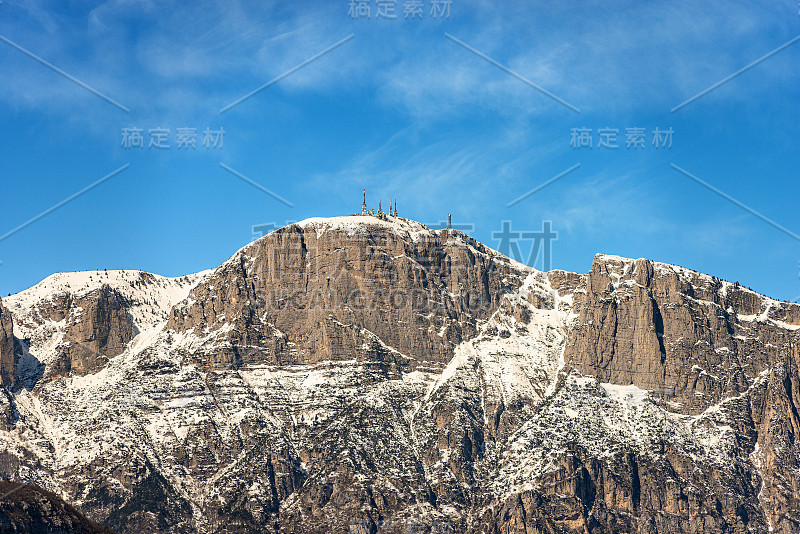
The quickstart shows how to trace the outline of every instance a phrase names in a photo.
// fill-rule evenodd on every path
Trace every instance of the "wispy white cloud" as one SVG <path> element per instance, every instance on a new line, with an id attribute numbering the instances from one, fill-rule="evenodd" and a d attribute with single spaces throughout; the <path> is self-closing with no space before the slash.
<path id="1" fill-rule="evenodd" d="M 531 179 L 531 168 L 557 154 L 561 148 L 557 141 L 531 146 L 524 131 L 516 127 L 489 131 L 476 135 L 473 130 L 453 131 L 431 142 L 415 124 L 397 131 L 382 143 L 365 146 L 346 157 L 341 167 L 333 172 L 319 173 L 312 180 L 311 188 L 339 197 L 343 204 L 351 200 L 350 195 L 362 187 L 367 187 L 371 199 L 387 199 L 399 197 L 405 214 L 414 213 L 421 215 L 443 211 L 443 206 L 457 207 L 461 217 L 483 217 L 492 206 L 501 210 L 510 197 L 512 184 Z"/>
<path id="2" fill-rule="evenodd" d="M 621 113 L 643 107 L 668 109 L 681 99 L 694 94 L 783 42 L 777 37 L 793 30 L 783 6 L 717 1 L 694 4 L 637 4 L 598 2 L 501 6 L 487 1 L 459 2 L 448 25 L 405 26 L 403 20 L 391 26 L 372 20 L 354 24 L 346 18 L 346 4 L 221 1 L 161 4 L 148 0 L 110 0 L 67 19 L 39 1 L 20 4 L 14 24 L 0 22 L 0 32 L 17 39 L 50 60 L 123 100 L 163 113 L 190 106 L 218 108 L 289 69 L 352 32 L 357 36 L 352 42 L 280 82 L 277 92 L 308 91 L 339 94 L 357 89 L 367 90 L 386 108 L 408 110 L 422 123 L 480 110 L 508 117 L 570 114 L 553 101 L 443 37 L 448 32 L 587 112 Z M 5 83 L 4 99 L 17 105 L 51 107 L 54 94 L 61 103 L 76 91 L 64 90 L 14 60 L 15 74 L 29 83 Z M 789 76 L 786 70 L 763 65 L 758 75 L 736 83 L 767 84 L 771 78 Z M 748 98 L 744 90 L 724 92 L 726 98 Z M 163 92 L 176 95 L 177 102 L 160 103 Z"/>
<path id="3" fill-rule="evenodd" d="M 780 9 L 744 2 L 706 2 L 699 4 L 638 4 L 632 7 L 621 2 L 591 2 L 538 6 L 516 20 L 499 6 L 484 10 L 480 23 L 449 30 L 458 38 L 587 112 L 624 113 L 649 108 L 654 110 L 669 109 L 677 99 L 698 92 L 783 42 L 769 37 L 783 34 L 793 38 L 792 21 Z M 519 81 L 452 43 L 432 37 L 427 41 L 429 52 L 403 57 L 388 71 L 381 84 L 389 102 L 401 102 L 417 115 L 432 117 L 478 106 L 508 115 L 523 114 L 559 113 L 558 105 Z M 766 66 L 759 79 L 786 78 L 786 69 Z"/>

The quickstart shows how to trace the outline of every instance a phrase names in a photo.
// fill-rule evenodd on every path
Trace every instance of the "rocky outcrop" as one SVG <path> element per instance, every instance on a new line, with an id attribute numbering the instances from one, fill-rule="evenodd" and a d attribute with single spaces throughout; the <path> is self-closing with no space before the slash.
<path id="1" fill-rule="evenodd" d="M 506 258 L 490 250 L 464 234 L 453 230 L 433 231 L 417 223 L 403 220 L 395 225 L 363 223 L 356 233 L 349 228 L 324 229 L 325 223 L 287 226 L 245 248 L 192 291 L 187 305 L 174 308 L 167 327 L 178 332 L 219 329 L 223 324 L 233 324 L 232 340 L 235 346 L 250 345 L 264 348 L 258 358 L 278 365 L 349 359 L 376 335 L 383 343 L 414 360 L 442 364 L 448 362 L 457 344 L 476 335 L 477 323 L 493 313 L 503 295 L 519 287 L 522 272 Z"/>
<path id="2" fill-rule="evenodd" d="M 134 332 L 133 322 L 128 312 L 129 305 L 119 293 L 106 284 L 99 289 L 77 298 L 67 296 L 65 305 L 67 312 L 57 314 L 66 321 L 64 339 L 59 357 L 48 370 L 47 375 L 50 379 L 69 374 L 81 376 L 94 373 L 103 368 L 109 359 L 122 353 L 127 343 L 133 338 Z"/>
<path id="3" fill-rule="evenodd" d="M 8 387 L 13 385 L 17 377 L 15 346 L 12 317 L 10 311 L 3 307 L 2 301 L 0 299 L 0 385 Z"/>
<path id="4" fill-rule="evenodd" d="M 777 364 L 781 351 L 787 351 L 796 335 L 780 324 L 799 325 L 798 306 L 770 301 L 737 285 L 679 268 L 672 268 L 643 259 L 629 260 L 611 256 L 597 255 L 586 278 L 585 291 L 575 293 L 575 308 L 579 321 L 571 334 L 565 356 L 570 365 L 605 382 L 636 385 L 669 400 L 686 413 L 697 413 L 727 397 L 739 395 L 748 389 L 761 372 Z"/>
<path id="5" fill-rule="evenodd" d="M 98 534 L 111 534 L 112 531 L 87 518 L 78 510 L 65 502 L 55 494 L 35 486 L 11 482 L 0 482 L 0 531 L 9 533 L 30 534 L 53 533 Z"/>
<path id="6" fill-rule="evenodd" d="M 766 387 L 753 396 L 750 407 L 757 438 L 756 445 L 751 454 L 761 480 L 758 497 L 773 532 L 787 533 L 800 531 L 800 520 L 795 513 L 800 507 L 800 457 L 797 440 L 800 435 L 800 381 L 798 349 L 800 340 L 795 340 L 790 350 L 782 352 L 782 358 L 770 371 Z"/>

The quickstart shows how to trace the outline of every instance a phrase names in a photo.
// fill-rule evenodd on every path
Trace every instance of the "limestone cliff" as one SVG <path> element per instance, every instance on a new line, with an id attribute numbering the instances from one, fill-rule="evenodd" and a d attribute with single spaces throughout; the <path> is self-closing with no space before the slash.
<path id="1" fill-rule="evenodd" d="M 57 361 L 53 363 L 47 374 L 51 378 L 70 374 L 81 376 L 96 372 L 104 367 L 108 360 L 122 353 L 127 343 L 133 338 L 134 328 L 128 309 L 129 305 L 122 296 L 105 283 L 97 290 L 79 297 L 67 296 L 64 317 L 66 324 L 61 351 Z"/>
<path id="2" fill-rule="evenodd" d="M 451 230 L 433 231 L 415 222 L 398 218 L 394 225 L 371 217 L 352 217 L 353 224 L 335 223 L 327 227 L 325 221 L 285 227 L 246 247 L 191 292 L 188 303 L 174 308 L 167 328 L 180 332 L 207 328 L 215 331 L 227 323 L 234 327 L 228 337 L 234 347 L 224 363 L 242 353 L 234 348 L 244 345 L 263 348 L 255 359 L 281 365 L 350 359 L 377 336 L 383 343 L 417 362 L 447 363 L 457 344 L 476 335 L 478 321 L 486 319 L 497 307 L 503 295 L 519 287 L 522 270 L 505 257 L 481 245 L 463 233 Z"/>
<path id="3" fill-rule="evenodd" d="M 728 397 L 736 396 L 748 390 L 763 371 L 770 369 L 783 360 L 797 338 L 796 331 L 800 326 L 800 309 L 797 305 L 772 301 L 740 286 L 681 268 L 655 263 L 645 259 L 631 260 L 598 254 L 585 280 L 585 289 L 575 293 L 575 310 L 579 318 L 570 336 L 565 357 L 570 364 L 583 373 L 597 376 L 600 381 L 634 385 L 654 392 L 685 413 L 698 413 Z"/>
<path id="4" fill-rule="evenodd" d="M 12 316 L 9 310 L 3 307 L 2 299 L 0 301 L 0 385 L 5 386 L 10 386 L 15 382 L 17 375 Z"/>

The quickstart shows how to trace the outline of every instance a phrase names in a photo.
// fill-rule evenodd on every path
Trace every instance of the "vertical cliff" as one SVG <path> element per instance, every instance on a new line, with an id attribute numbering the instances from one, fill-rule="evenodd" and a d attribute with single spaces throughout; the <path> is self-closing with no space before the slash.
<path id="1" fill-rule="evenodd" d="M 2 300 L 0 300 L 0 385 L 5 386 L 11 386 L 16 380 L 17 376 L 15 346 L 13 330 L 13 324 L 11 312 L 3 306 Z"/>
<path id="2" fill-rule="evenodd" d="M 583 373 L 597 376 L 600 381 L 634 385 L 651 391 L 672 402 L 672 407 L 686 413 L 698 413 L 727 397 L 739 395 L 748 390 L 761 373 L 777 364 L 791 345 L 800 321 L 796 306 L 770 300 L 740 286 L 682 268 L 652 262 L 645 259 L 632 260 L 597 254 L 585 281 L 585 290 L 576 293 L 575 304 L 578 321 L 570 336 L 565 358 Z"/>
<path id="3" fill-rule="evenodd" d="M 369 217 L 319 219 L 285 227 L 246 247 L 192 291 L 188 302 L 173 309 L 168 327 L 178 332 L 218 330 L 228 323 L 236 327 L 231 340 L 234 345 L 266 345 L 266 353 L 259 356 L 270 362 L 285 364 L 350 359 L 375 334 L 382 342 L 414 360 L 442 364 L 450 359 L 457 344 L 476 335 L 478 322 L 493 314 L 504 294 L 519 287 L 522 271 L 509 260 L 461 233 L 451 230 L 433 231 L 416 222 L 397 218 L 390 223 Z M 285 334 L 276 344 L 273 328 Z"/>
<path id="4" fill-rule="evenodd" d="M 72 374 L 80 376 L 96 372 L 104 367 L 108 360 L 122 353 L 127 343 L 133 338 L 134 332 L 133 322 L 128 310 L 130 305 L 123 296 L 105 283 L 97 290 L 78 297 L 70 296 L 63 344 L 61 353 L 57 361 L 53 363 L 48 371 L 50 378 L 63 374 Z"/>

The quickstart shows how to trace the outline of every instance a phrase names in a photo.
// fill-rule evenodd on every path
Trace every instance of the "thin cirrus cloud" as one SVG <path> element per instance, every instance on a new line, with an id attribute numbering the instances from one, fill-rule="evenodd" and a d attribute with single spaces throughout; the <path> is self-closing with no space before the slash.
<path id="1" fill-rule="evenodd" d="M 413 125 L 395 132 L 378 146 L 367 146 L 352 154 L 338 171 L 317 174 L 312 181 L 312 189 L 329 190 L 334 184 L 337 191 L 351 191 L 366 186 L 374 198 L 389 198 L 400 193 L 405 214 L 412 208 L 420 215 L 441 209 L 442 198 L 457 206 L 462 215 L 484 212 L 491 206 L 502 207 L 506 203 L 509 184 L 536 180 L 535 173 L 531 169 L 532 164 L 549 159 L 559 152 L 559 143 L 555 141 L 532 146 L 526 142 L 527 135 L 515 125 L 502 132 L 491 131 L 476 135 L 470 131 L 447 133 L 434 142 L 424 142 L 418 126 Z"/>
<path id="2" fill-rule="evenodd" d="M 116 95 L 119 100 L 135 100 L 138 94 L 147 94 L 138 104 L 152 102 L 163 87 L 182 88 L 188 95 L 202 80 L 204 92 L 212 94 L 244 75 L 256 80 L 273 75 L 318 51 L 316 47 L 327 42 L 326 34 L 336 35 L 322 24 L 323 17 L 312 11 L 303 12 L 301 16 L 276 22 L 270 19 L 269 4 L 260 5 L 259 16 L 253 16 L 237 3 L 207 2 L 203 5 L 173 10 L 168 6 L 142 2 L 115 0 L 101 5 L 86 14 L 55 18 L 39 4 L 34 3 L 25 10 L 16 12 L 17 20 L 0 21 L 0 33 L 92 86 Z M 48 109 L 55 90 L 58 98 L 69 98 L 70 91 L 62 91 L 58 83 L 47 83 L 52 76 L 40 76 L 41 68 L 8 47 L 1 58 L 19 68 L 17 74 L 28 83 L 9 84 L 5 99 Z"/>
<path id="3" fill-rule="evenodd" d="M 641 5 L 623 15 L 608 8 L 589 9 L 569 19 L 567 24 L 529 26 L 530 20 L 519 21 L 497 20 L 502 16 L 496 11 L 489 12 L 488 20 L 475 27 L 460 27 L 453 31 L 457 37 L 497 61 L 583 109 L 616 112 L 627 109 L 671 108 L 676 101 L 699 91 L 782 43 L 763 31 L 765 27 L 775 26 L 776 12 L 740 2 L 736 4 L 705 3 L 701 5 Z M 382 88 L 388 102 L 401 101 L 418 116 L 457 112 L 464 105 L 483 106 L 512 114 L 524 109 L 530 112 L 550 112 L 555 105 L 533 90 L 477 57 L 443 39 L 432 39 L 429 53 L 402 58 L 383 78 Z M 768 67 L 759 78 L 739 83 L 760 83 L 765 78 L 786 77 L 786 70 Z M 789 21 L 778 21 L 791 38 Z M 725 98 L 739 98 L 733 90 Z"/>
<path id="4" fill-rule="evenodd" d="M 67 70 L 123 100 L 127 99 L 139 106 L 158 105 L 158 98 L 148 94 L 148 89 L 157 94 L 164 87 L 204 106 L 203 99 L 231 100 L 287 70 L 352 32 L 356 35 L 352 43 L 281 81 L 279 91 L 347 91 L 355 87 L 372 87 L 376 100 L 389 108 L 399 105 L 421 120 L 451 116 L 469 106 L 509 115 L 561 112 L 556 103 L 445 38 L 443 25 L 420 32 L 405 31 L 400 23 L 390 28 L 376 24 L 348 25 L 344 7 L 310 3 L 288 13 L 280 3 L 205 2 L 198 6 L 172 8 L 150 2 L 111 0 L 88 12 L 89 34 L 81 36 L 62 16 L 59 20 L 36 2 L 26 9 L 33 34 L 19 33 L 30 46 Z M 483 16 L 459 22 L 457 10 L 449 30 L 460 39 L 550 91 L 586 110 L 665 106 L 698 91 L 781 43 L 769 41 L 761 29 L 774 19 L 776 10 L 744 4 L 639 6 L 624 17 L 608 7 L 576 11 L 564 26 L 547 24 L 548 18 L 557 19 L 567 10 L 543 6 L 528 13 L 532 20 L 508 21 L 502 9 L 485 9 Z M 24 91 L 18 85 L 9 87 L 5 98 L 29 106 L 48 106 L 54 89 L 60 99 L 76 94 L 31 73 L 32 65 L 22 73 L 32 81 Z M 85 56 L 79 60 L 69 56 L 76 39 L 84 39 Z M 761 76 L 745 83 L 759 83 L 763 76 L 786 76 L 766 66 Z M 44 27 L 47 39 L 35 31 Z M 473 3 L 465 4 L 457 9 L 468 10 Z M 724 95 L 736 98 L 736 91 Z"/>

